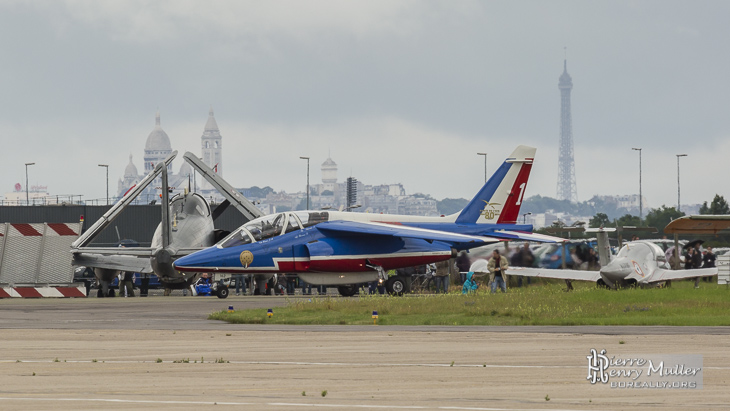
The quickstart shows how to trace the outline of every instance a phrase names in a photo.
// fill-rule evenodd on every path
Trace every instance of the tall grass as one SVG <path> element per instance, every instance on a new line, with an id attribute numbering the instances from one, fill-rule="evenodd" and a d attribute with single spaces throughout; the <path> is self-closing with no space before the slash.
<path id="1" fill-rule="evenodd" d="M 629 289 L 612 291 L 585 284 L 577 285 L 573 292 L 565 292 L 563 286 L 555 284 L 510 289 L 507 293 L 490 294 L 484 290 L 466 296 L 456 292 L 444 295 L 415 295 L 404 297 L 395 297 L 376 295 L 363 295 L 353 298 L 319 298 L 290 300 L 286 307 L 275 309 L 273 318 L 267 318 L 265 309 L 213 313 L 209 318 L 236 323 L 307 324 L 372 324 L 372 311 L 379 311 L 378 325 L 692 325 L 715 326 L 730 325 L 730 291 L 727 287 L 704 283 L 700 289 L 694 289 L 691 282 L 677 282 L 672 288 L 654 289 Z"/>

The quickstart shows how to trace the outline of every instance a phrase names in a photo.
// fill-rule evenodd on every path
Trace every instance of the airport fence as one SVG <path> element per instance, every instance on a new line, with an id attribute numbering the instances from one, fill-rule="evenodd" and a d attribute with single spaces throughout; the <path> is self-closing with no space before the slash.
<path id="1" fill-rule="evenodd" d="M 717 257 L 716 264 L 718 268 L 718 284 L 730 284 L 730 255 L 722 255 Z"/>

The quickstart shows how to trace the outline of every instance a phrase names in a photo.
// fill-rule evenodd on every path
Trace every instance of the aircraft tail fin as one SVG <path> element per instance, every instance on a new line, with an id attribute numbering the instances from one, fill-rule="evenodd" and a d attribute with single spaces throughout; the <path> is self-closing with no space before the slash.
<path id="1" fill-rule="evenodd" d="M 601 227 L 599 228 L 589 228 L 585 230 L 585 233 L 596 233 L 597 245 L 599 258 L 599 262 L 602 267 L 608 264 L 611 260 L 613 256 L 611 250 L 609 240 L 609 232 L 615 232 L 617 228 L 607 228 Z"/>
<path id="2" fill-rule="evenodd" d="M 455 223 L 504 224 L 516 224 L 518 218 L 535 154 L 536 148 L 520 145 L 513 152 L 502 164 L 476 195 L 461 212 L 456 219 Z"/>

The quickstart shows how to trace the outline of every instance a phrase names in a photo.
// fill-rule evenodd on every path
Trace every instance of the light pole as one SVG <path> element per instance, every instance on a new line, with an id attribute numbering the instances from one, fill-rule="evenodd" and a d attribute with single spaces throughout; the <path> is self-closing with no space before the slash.
<path id="1" fill-rule="evenodd" d="M 309 178 L 310 162 L 310 158 L 308 157 L 300 156 L 300 160 L 301 159 L 307 160 L 307 190 L 306 194 L 307 198 L 306 203 L 306 208 L 308 211 L 310 207 L 309 200 L 309 190 L 310 192 L 309 185 Z"/>
<path id="2" fill-rule="evenodd" d="M 33 163 L 25 163 L 26 184 L 26 205 L 29 205 L 29 196 L 28 177 L 28 166 L 30 166 L 35 165 L 34 161 Z"/>
<path id="3" fill-rule="evenodd" d="M 108 207 L 109 203 L 109 186 L 108 167 L 110 167 L 106 164 L 98 164 L 99 167 L 105 167 L 106 169 L 106 204 Z"/>
<path id="4" fill-rule="evenodd" d="M 643 220 L 643 207 L 642 184 L 642 148 L 633 148 L 631 149 L 639 152 L 639 186 L 640 192 L 639 190 L 640 199 L 639 197 L 640 203 L 640 226 Z"/>
<path id="5" fill-rule="evenodd" d="M 476 154 L 484 156 L 484 172 L 485 178 L 484 176 L 485 182 L 486 184 L 487 180 L 487 153 L 480 153 L 482 152 Z"/>
<path id="6" fill-rule="evenodd" d="M 528 213 L 523 213 L 523 224 L 526 224 L 526 215 L 531 215 L 532 213 L 530 212 L 526 212 Z"/>
<path id="7" fill-rule="evenodd" d="M 686 154 L 678 154 L 676 155 L 677 159 L 677 172 L 678 178 L 677 176 L 678 186 L 678 204 L 677 211 L 680 211 L 680 157 L 685 157 L 688 155 Z"/>

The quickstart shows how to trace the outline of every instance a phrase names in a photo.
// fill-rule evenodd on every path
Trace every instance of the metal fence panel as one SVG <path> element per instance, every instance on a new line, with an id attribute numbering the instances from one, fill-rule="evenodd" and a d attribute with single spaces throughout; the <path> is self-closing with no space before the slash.
<path id="1" fill-rule="evenodd" d="M 718 274 L 718 284 L 730 284 L 730 255 L 723 255 L 717 257 L 716 264 L 718 268 L 719 273 Z"/>
<path id="2" fill-rule="evenodd" d="M 3 230 L 2 242 L 4 247 L 0 253 L 0 284 L 64 284 L 71 283 L 73 279 L 73 270 L 71 263 L 70 245 L 79 235 L 81 224 L 23 224 L 19 223 L 11 224 L 2 224 Z"/>
<path id="3" fill-rule="evenodd" d="M 2 271 L 0 271 L 0 283 L 6 283 L 10 284 L 21 283 L 34 283 L 36 271 L 40 257 L 40 250 L 42 239 L 42 234 L 37 232 L 36 228 L 29 224 L 10 224 L 8 228 L 3 252 Z"/>
<path id="4" fill-rule="evenodd" d="M 36 283 L 63 284 L 72 282 L 73 278 L 72 255 L 69 250 L 71 244 L 80 234 L 81 223 L 73 224 L 46 224 L 45 229 L 43 247 L 41 251 L 41 258 Z"/>

